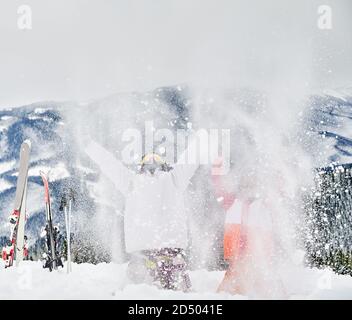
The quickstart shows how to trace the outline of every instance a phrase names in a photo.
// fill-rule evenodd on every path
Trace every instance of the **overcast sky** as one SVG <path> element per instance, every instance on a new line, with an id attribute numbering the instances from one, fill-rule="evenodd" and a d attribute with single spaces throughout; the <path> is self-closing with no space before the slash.
<path id="1" fill-rule="evenodd" d="M 289 82 L 306 82 L 308 86 L 329 88 L 352 85 L 352 1 L 348 0 L 237 0 L 28 0 L 24 1 L 10 0 L 0 0 L 0 107 L 19 105 L 44 100 L 85 100 L 102 97 L 119 91 L 146 90 L 165 85 L 184 83 L 213 87 L 248 85 L 259 86 L 277 82 L 284 78 Z M 317 27 L 318 5 L 327 4 L 332 8 L 333 30 L 321 30 Z M 32 30 L 19 30 L 17 26 L 17 7 L 26 3 L 32 8 Z"/>

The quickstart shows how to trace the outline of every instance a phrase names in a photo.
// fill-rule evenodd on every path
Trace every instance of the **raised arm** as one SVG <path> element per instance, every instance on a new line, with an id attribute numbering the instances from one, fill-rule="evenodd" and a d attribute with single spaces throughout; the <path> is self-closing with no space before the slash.
<path id="1" fill-rule="evenodd" d="M 186 150 L 182 153 L 174 167 L 173 173 L 175 178 L 176 182 L 181 189 L 185 190 L 187 187 L 192 177 L 200 164 L 205 164 L 209 163 L 209 148 L 208 137 L 205 137 L 202 142 L 202 137 L 197 134 L 192 134 L 188 140 L 189 142 Z"/>
<path id="2" fill-rule="evenodd" d="M 112 154 L 99 144 L 93 141 L 84 149 L 89 158 L 96 163 L 99 167 L 101 171 L 115 186 L 125 197 L 128 192 L 128 188 L 133 176 L 133 174 L 117 159 Z"/>

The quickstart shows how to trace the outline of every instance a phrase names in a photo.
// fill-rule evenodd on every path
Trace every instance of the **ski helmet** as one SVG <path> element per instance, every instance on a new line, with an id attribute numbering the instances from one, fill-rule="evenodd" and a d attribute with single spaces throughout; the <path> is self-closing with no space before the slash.
<path id="1" fill-rule="evenodd" d="M 150 153 L 143 156 L 140 165 L 140 171 L 143 172 L 149 171 L 152 174 L 154 174 L 156 170 L 166 171 L 170 171 L 172 169 L 171 168 L 165 161 L 161 156 L 155 153 Z"/>

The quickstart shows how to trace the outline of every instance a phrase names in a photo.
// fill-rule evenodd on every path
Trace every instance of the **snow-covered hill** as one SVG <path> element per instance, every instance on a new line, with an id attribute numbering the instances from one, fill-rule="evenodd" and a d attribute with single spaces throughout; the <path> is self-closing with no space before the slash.
<path id="1" fill-rule="evenodd" d="M 88 242 L 106 250 L 108 257 L 101 260 L 113 258 L 118 261 L 124 260 L 122 220 L 123 199 L 99 173 L 99 169 L 83 154 L 83 148 L 86 141 L 93 138 L 115 153 L 118 158 L 122 143 L 120 139 L 122 131 L 127 128 L 138 128 L 143 131 L 146 120 L 153 120 L 155 126 L 175 130 L 186 127 L 193 120 L 195 100 L 188 87 L 183 86 L 156 89 L 151 92 L 117 94 L 106 98 L 85 103 L 64 103 L 46 102 L 0 111 L 0 236 L 4 240 L 9 234 L 8 216 L 12 209 L 14 197 L 19 147 L 24 138 L 31 138 L 33 147 L 29 174 L 27 234 L 31 245 L 35 243 L 44 224 L 44 213 L 43 190 L 39 174 L 39 170 L 50 171 L 54 218 L 55 222 L 64 225 L 63 214 L 58 210 L 60 194 L 68 186 L 73 187 L 77 194 L 77 202 L 74 209 L 73 231 Z M 317 145 L 307 144 L 307 150 L 314 157 L 324 148 L 324 166 L 333 161 L 343 163 L 352 162 L 352 94 L 348 91 L 312 96 L 309 100 L 310 108 L 308 125 L 302 135 L 311 134 L 322 137 Z M 204 180 L 197 183 L 197 190 L 193 190 L 197 204 L 192 205 L 197 219 L 206 219 L 207 223 L 191 225 L 193 237 L 193 254 L 196 267 L 215 267 L 221 254 L 221 238 L 223 215 L 218 214 L 219 209 L 211 189 Z M 255 106 L 251 112 L 256 112 L 259 99 L 257 93 L 227 93 L 227 100 L 235 101 L 249 110 L 251 104 Z M 208 97 L 206 103 L 213 105 L 224 103 Z M 206 246 L 204 242 L 203 234 L 207 235 Z M 202 203 L 203 207 L 197 209 L 198 203 Z M 201 169 L 197 174 L 205 176 Z M 204 113 L 208 107 L 203 105 Z"/>
<path id="2" fill-rule="evenodd" d="M 327 159 L 330 162 L 336 162 L 341 164 L 352 162 L 352 127 L 351 123 L 352 119 L 352 88 L 339 91 L 330 91 L 323 95 L 312 96 L 309 101 L 312 110 L 311 123 L 312 129 L 316 132 L 320 133 L 328 142 L 331 147 Z"/>

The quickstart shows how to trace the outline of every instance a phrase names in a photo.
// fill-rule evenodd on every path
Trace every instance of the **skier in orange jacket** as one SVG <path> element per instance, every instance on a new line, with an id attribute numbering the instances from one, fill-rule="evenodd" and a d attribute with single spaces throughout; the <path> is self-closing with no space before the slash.
<path id="1" fill-rule="evenodd" d="M 215 163 L 212 170 L 212 178 L 216 196 L 218 200 L 226 212 L 224 231 L 224 257 L 228 264 L 228 268 L 222 281 L 218 288 L 218 292 L 224 291 L 233 294 L 249 295 L 261 297 L 270 297 L 273 293 L 271 289 L 282 292 L 282 285 L 280 280 L 278 280 L 273 269 L 274 249 L 272 214 L 272 210 L 268 201 L 256 193 L 256 184 L 253 178 L 247 177 L 241 179 L 238 189 L 236 193 L 225 185 L 222 164 L 222 160 L 218 159 Z"/>

